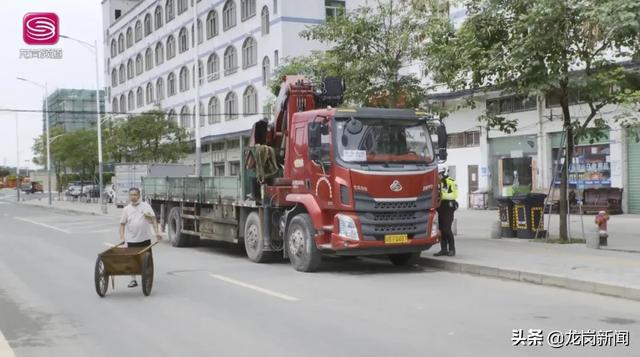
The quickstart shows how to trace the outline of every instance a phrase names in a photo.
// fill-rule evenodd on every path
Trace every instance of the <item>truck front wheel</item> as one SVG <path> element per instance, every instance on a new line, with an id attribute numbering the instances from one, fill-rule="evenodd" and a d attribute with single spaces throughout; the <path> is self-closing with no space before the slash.
<path id="1" fill-rule="evenodd" d="M 184 247 L 188 245 L 190 237 L 183 233 L 181 233 L 182 223 L 181 216 L 180 207 L 175 207 L 170 210 L 168 220 L 168 236 L 171 243 L 174 247 Z"/>
<path id="2" fill-rule="evenodd" d="M 290 223 L 287 236 L 286 247 L 289 258 L 292 265 L 297 271 L 308 272 L 316 271 L 322 261 L 321 252 L 317 249 L 314 237 L 314 227 L 308 214 L 299 214 L 292 219 Z"/>
<path id="3" fill-rule="evenodd" d="M 258 213 L 254 211 L 248 214 L 245 226 L 244 239 L 244 244 L 247 255 L 251 261 L 258 263 L 266 263 L 272 259 L 272 252 L 265 250 L 263 237 L 261 223 Z"/>

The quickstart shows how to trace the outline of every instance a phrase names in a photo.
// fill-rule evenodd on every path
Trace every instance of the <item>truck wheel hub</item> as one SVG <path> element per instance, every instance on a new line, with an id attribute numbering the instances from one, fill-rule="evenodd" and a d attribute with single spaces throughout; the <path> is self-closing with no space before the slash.
<path id="1" fill-rule="evenodd" d="M 289 246 L 290 252 L 291 254 L 296 256 L 299 257 L 303 254 L 305 248 L 304 243 L 304 237 L 301 231 L 298 229 L 293 232 L 290 238 Z"/>
<path id="2" fill-rule="evenodd" d="M 249 227 L 248 232 L 246 239 L 246 244 L 252 249 L 256 249 L 258 240 L 257 227 L 253 225 Z"/>

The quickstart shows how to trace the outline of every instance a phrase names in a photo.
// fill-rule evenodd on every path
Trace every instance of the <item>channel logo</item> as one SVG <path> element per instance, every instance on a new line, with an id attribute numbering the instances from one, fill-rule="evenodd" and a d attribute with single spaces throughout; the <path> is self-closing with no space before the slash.
<path id="1" fill-rule="evenodd" d="M 34 12 L 32 13 L 27 13 L 23 18 L 23 39 L 26 44 L 31 45 L 53 45 L 57 43 L 59 39 L 59 17 L 54 13 Z"/>

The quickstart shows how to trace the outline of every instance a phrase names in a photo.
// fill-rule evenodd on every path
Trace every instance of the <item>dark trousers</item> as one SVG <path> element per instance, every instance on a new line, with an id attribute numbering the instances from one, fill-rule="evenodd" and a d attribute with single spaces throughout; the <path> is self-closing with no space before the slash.
<path id="1" fill-rule="evenodd" d="M 441 232 L 441 250 L 445 252 L 451 251 L 455 251 L 455 247 L 454 236 L 452 230 L 452 226 L 454 218 L 454 214 L 455 210 L 451 206 L 449 201 L 443 200 L 438 210 L 439 225 Z"/>

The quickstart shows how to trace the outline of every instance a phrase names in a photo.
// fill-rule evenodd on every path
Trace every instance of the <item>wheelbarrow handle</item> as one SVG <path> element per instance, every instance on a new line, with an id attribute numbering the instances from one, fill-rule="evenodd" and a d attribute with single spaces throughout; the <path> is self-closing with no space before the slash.
<path id="1" fill-rule="evenodd" d="M 159 242 L 157 239 L 155 242 L 150 245 L 146 247 L 137 254 L 142 254 L 149 250 Z"/>

